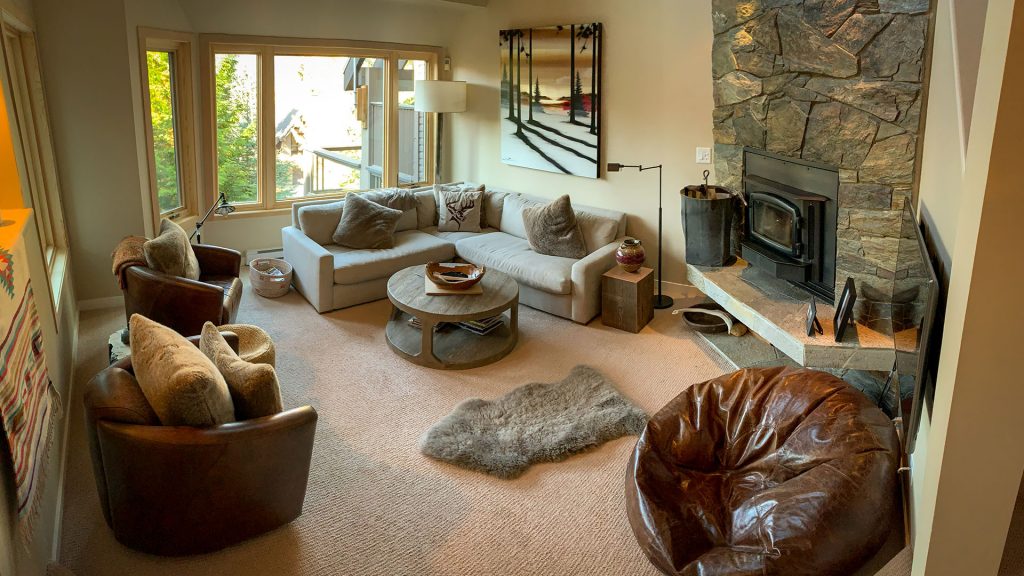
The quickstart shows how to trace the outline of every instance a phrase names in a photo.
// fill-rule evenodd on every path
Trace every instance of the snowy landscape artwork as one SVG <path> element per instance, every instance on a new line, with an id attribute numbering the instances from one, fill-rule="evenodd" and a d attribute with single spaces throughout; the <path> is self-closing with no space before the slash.
<path id="1" fill-rule="evenodd" d="M 501 73 L 501 160 L 507 164 L 592 178 L 599 178 L 600 92 L 602 26 L 598 23 L 500 30 Z"/>

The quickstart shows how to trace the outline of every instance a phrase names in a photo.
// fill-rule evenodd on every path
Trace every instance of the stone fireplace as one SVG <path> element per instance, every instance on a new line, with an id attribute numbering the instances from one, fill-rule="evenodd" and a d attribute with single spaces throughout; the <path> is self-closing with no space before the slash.
<path id="1" fill-rule="evenodd" d="M 836 167 L 839 175 L 836 254 L 835 295 L 839 295 L 847 277 L 853 277 L 865 301 L 889 299 L 896 287 L 897 273 L 890 266 L 899 250 L 904 203 L 911 197 L 917 157 L 929 5 L 928 0 L 713 0 L 713 52 L 715 169 L 719 184 L 733 190 L 744 190 L 744 147 Z"/>

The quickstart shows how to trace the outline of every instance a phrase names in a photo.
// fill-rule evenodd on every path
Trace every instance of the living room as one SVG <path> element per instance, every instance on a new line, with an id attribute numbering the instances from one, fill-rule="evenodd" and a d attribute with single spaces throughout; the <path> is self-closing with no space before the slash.
<path id="1" fill-rule="evenodd" d="M 37 362 L 23 385 L 40 393 L 27 426 L 5 405 L 4 528 L 0 530 L 0 574 L 658 574 L 1024 574 L 1024 506 L 1016 506 L 1022 475 L 1014 330 L 1023 313 L 1009 303 L 1024 267 L 1009 249 L 1022 201 L 1014 163 L 1024 79 L 1024 9 L 1012 0 L 740 0 L 617 2 L 466 0 L 293 1 L 189 0 L 0 0 L 4 26 L 4 131 L 0 139 L 0 240 L 14 234 L 11 296 L 34 300 L 39 317 L 19 349 Z M 114 414 L 125 374 L 146 395 L 137 409 L 169 424 L 146 382 L 146 371 L 213 346 L 218 340 L 263 376 L 273 372 L 275 408 L 248 422 L 232 387 L 236 422 L 204 427 L 141 426 Z M 777 178 L 770 159 L 835 178 L 835 224 L 796 217 L 794 229 L 817 227 L 834 237 L 833 274 L 803 285 L 760 251 L 780 236 L 757 226 L 758 182 Z M 112 254 L 126 236 L 150 243 L 170 228 L 218 287 L 210 307 L 198 295 L 175 302 L 170 283 L 135 291 L 151 262 L 111 275 Z M 794 439 L 812 429 L 813 414 L 757 413 L 761 391 L 789 392 L 815 405 L 825 386 L 837 413 L 859 411 L 845 429 L 821 428 L 823 449 L 887 455 L 868 475 L 847 457 L 822 456 Z M 225 452 L 170 454 L 148 440 L 179 431 L 181 444 L 266 424 L 295 431 L 278 445 L 225 444 Z M 734 221 L 716 235 L 698 234 L 696 221 L 702 183 L 726 195 Z M 667 486 L 658 483 L 662 433 L 684 450 L 710 450 L 714 464 L 674 469 Z M 342 228 L 358 203 L 392 223 L 383 247 L 370 245 L 373 227 Z M 760 423 L 780 434 L 785 416 L 804 422 L 792 436 L 726 449 Z M 429 79 L 455 82 L 457 105 L 430 109 Z M 782 457 L 827 462 L 775 486 Z M 482 295 L 430 295 L 423 286 L 456 278 Z M 796 487 L 828 468 L 857 479 L 844 486 Z M 689 325 L 698 304 L 718 311 L 695 316 L 725 331 L 703 335 Z M 720 267 L 699 263 L 712 237 L 726 247 Z M 230 135 L 250 157 L 237 173 L 227 161 Z M 882 422 L 877 448 L 845 442 Z M 214 323 L 205 345 L 178 347 L 208 320 Z M 642 269 L 632 273 L 626 239 L 640 240 Z M 898 304 L 913 310 L 913 330 L 895 328 Z M 723 425 L 700 426 L 703 405 L 720 410 Z M 819 199 L 775 187 L 811 213 Z M 4 327 L 24 316 L 0 297 Z M 745 521 L 760 526 L 754 550 L 743 539 Z M 478 265 L 430 272 L 428 260 Z M 722 390 L 748 400 L 743 419 Z M 820 508 L 797 504 L 826 493 Z M 907 297 L 907 280 L 928 285 Z M 465 211 L 480 226 L 463 231 Z"/>

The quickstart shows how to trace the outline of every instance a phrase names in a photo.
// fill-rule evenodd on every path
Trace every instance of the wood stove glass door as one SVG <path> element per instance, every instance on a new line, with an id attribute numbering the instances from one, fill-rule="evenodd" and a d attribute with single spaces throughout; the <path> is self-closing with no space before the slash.
<path id="1" fill-rule="evenodd" d="M 799 226 L 799 209 L 785 200 L 773 195 L 758 193 L 750 193 L 750 212 L 751 218 L 750 229 L 753 236 L 767 245 L 796 257 L 800 257 Z"/>

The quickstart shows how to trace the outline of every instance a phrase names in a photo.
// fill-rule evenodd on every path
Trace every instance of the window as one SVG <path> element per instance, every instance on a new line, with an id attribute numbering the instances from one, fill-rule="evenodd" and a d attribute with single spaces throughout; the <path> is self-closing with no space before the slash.
<path id="1" fill-rule="evenodd" d="M 143 108 L 149 168 L 149 197 L 155 227 L 161 218 L 175 219 L 195 214 L 197 201 L 195 181 L 195 162 L 193 128 L 191 76 L 191 35 L 184 33 L 139 28 L 139 38 Z"/>
<path id="2" fill-rule="evenodd" d="M 54 155 L 44 98 L 34 33 L 9 21 L 2 23 L 4 78 L 4 92 L 10 95 L 13 112 L 9 120 L 17 133 L 15 148 L 27 204 L 33 209 L 45 264 L 49 277 L 52 302 L 56 311 L 66 269 L 67 241 Z"/>
<path id="3" fill-rule="evenodd" d="M 413 109 L 414 80 L 433 78 L 440 49 L 373 43 L 205 35 L 200 38 L 203 55 L 203 96 L 209 116 L 202 120 L 208 129 L 210 202 L 221 193 L 241 212 L 285 208 L 295 200 L 341 196 L 349 192 L 385 186 L 411 186 L 428 183 L 432 175 L 433 119 Z"/>

